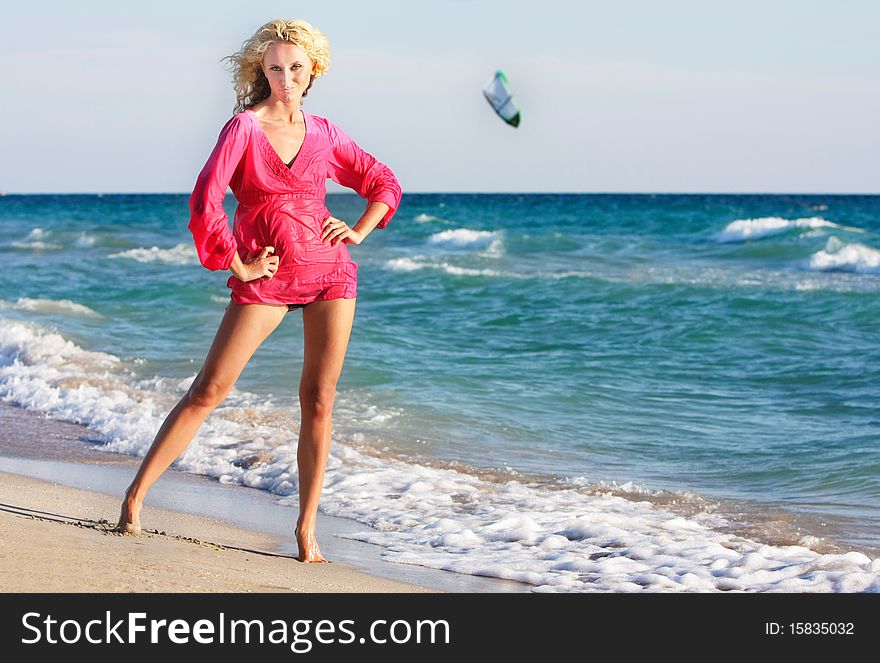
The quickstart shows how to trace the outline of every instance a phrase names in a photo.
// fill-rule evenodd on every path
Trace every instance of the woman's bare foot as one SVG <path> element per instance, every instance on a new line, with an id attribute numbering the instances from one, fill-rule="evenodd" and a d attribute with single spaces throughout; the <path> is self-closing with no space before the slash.
<path id="1" fill-rule="evenodd" d="M 314 526 L 310 527 L 301 527 L 297 525 L 296 532 L 296 536 L 299 552 L 297 558 L 299 561 L 307 563 L 330 563 L 323 556 L 320 551 L 317 540 Z"/>
<path id="2" fill-rule="evenodd" d="M 127 534 L 138 535 L 142 533 L 142 528 L 139 519 L 139 515 L 142 505 L 142 501 L 126 495 L 122 503 L 119 522 L 113 531 Z"/>

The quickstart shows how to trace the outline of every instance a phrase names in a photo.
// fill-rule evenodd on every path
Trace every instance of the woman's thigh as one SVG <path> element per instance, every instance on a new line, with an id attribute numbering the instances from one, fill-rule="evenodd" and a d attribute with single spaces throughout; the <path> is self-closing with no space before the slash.
<path id="1" fill-rule="evenodd" d="M 230 301 L 203 366 L 193 385 L 208 390 L 227 392 L 232 388 L 252 355 L 285 318 L 287 307 L 261 304 L 240 304 Z"/>
<path id="2" fill-rule="evenodd" d="M 335 387 L 341 372 L 350 337 L 355 312 L 356 298 L 313 301 L 303 308 L 304 344 L 304 357 L 302 377 L 300 388 L 310 390 Z"/>

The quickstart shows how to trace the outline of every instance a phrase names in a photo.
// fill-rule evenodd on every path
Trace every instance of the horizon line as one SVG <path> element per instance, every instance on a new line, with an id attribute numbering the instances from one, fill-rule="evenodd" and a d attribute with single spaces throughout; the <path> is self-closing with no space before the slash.
<path id="1" fill-rule="evenodd" d="M 655 195 L 703 195 L 736 196 L 789 195 L 794 196 L 879 196 L 880 192 L 844 192 L 752 191 L 412 191 L 403 193 L 403 196 L 410 195 Z M 62 196 L 66 195 L 75 196 L 166 195 L 192 196 L 191 192 L 134 191 L 130 192 L 121 191 L 111 192 L 93 191 L 95 192 L 0 192 L 0 198 L 10 196 Z M 328 191 L 326 195 L 347 195 L 358 196 L 356 192 L 336 191 Z"/>

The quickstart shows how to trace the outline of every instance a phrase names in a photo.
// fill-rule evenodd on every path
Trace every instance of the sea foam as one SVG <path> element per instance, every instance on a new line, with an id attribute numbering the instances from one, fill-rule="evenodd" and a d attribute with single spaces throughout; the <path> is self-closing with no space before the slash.
<path id="1" fill-rule="evenodd" d="M 81 247 L 89 247 L 94 245 L 97 239 L 95 235 L 92 235 L 85 232 L 80 232 L 77 237 L 75 242 L 76 246 Z"/>
<path id="2" fill-rule="evenodd" d="M 157 262 L 178 265 L 199 265 L 198 257 L 193 245 L 181 243 L 169 248 L 160 248 L 156 246 L 149 248 L 135 248 L 109 255 L 110 258 L 123 258 L 135 260 L 144 263 L 152 263 Z"/>
<path id="3" fill-rule="evenodd" d="M 488 231 L 475 230 L 464 228 L 453 229 L 436 232 L 428 238 L 431 243 L 440 243 L 455 246 L 463 246 L 486 245 L 497 237 L 496 232 Z"/>
<path id="4" fill-rule="evenodd" d="M 55 313 L 68 314 L 98 318 L 104 317 L 99 313 L 84 305 L 65 299 L 60 300 L 46 299 L 20 298 L 16 301 L 12 302 L 0 300 L 0 308 L 8 308 L 54 314 Z"/>
<path id="5" fill-rule="evenodd" d="M 14 241 L 9 244 L 13 247 L 19 249 L 45 251 L 52 250 L 59 250 L 64 248 L 63 245 L 39 240 L 35 240 L 33 241 Z"/>
<path id="6" fill-rule="evenodd" d="M 47 241 L 51 233 L 39 227 L 33 227 L 24 240 L 13 241 L 9 244 L 15 248 L 30 250 L 58 250 L 64 248 L 62 244 Z"/>
<path id="7" fill-rule="evenodd" d="M 451 264 L 447 261 L 430 259 L 423 256 L 415 256 L 411 258 L 407 257 L 390 259 L 383 264 L 390 270 L 402 272 L 411 272 L 423 269 L 437 269 L 452 275 L 465 276 L 494 276 L 508 275 L 497 270 L 485 268 L 472 268 Z M 518 275 L 510 275 L 515 278 L 522 278 Z"/>
<path id="8" fill-rule="evenodd" d="M 837 224 L 819 217 L 800 218 L 791 220 L 779 217 L 761 217 L 755 218 L 735 220 L 727 225 L 724 230 L 717 234 L 715 238 L 717 242 L 735 242 L 781 234 L 795 228 L 806 228 L 810 229 L 827 228 L 841 228 Z"/>
<path id="9" fill-rule="evenodd" d="M 845 243 L 835 237 L 829 237 L 824 250 L 814 253 L 810 258 L 809 269 L 817 271 L 843 271 L 864 274 L 880 274 L 880 250 L 858 243 Z"/>
<path id="10" fill-rule="evenodd" d="M 880 561 L 853 550 L 844 554 L 821 554 L 808 547 L 815 540 L 805 538 L 796 545 L 776 546 L 725 532 L 723 518 L 709 511 L 682 515 L 644 499 L 629 499 L 586 479 L 555 486 L 524 480 L 490 480 L 471 472 L 441 467 L 429 467 L 369 451 L 335 433 L 326 471 L 321 512 L 358 520 L 365 528 L 349 537 L 383 546 L 383 556 L 390 561 L 515 580 L 532 585 L 535 591 L 632 592 L 728 591 L 739 592 L 876 592 L 880 591 Z M 39 325 L 4 319 L 0 325 L 0 398 L 57 418 L 89 425 L 106 450 L 144 456 L 166 415 L 194 379 L 137 378 L 126 362 L 110 354 L 90 351 Z M 287 404 L 276 404 L 277 398 L 233 389 L 227 401 L 211 415 L 175 466 L 181 470 L 275 493 L 288 505 L 297 500 L 296 430 Z"/>
<path id="11" fill-rule="evenodd" d="M 499 256 L 502 252 L 502 240 L 500 234 L 496 231 L 488 231 L 459 228 L 436 232 L 427 239 L 430 244 L 455 249 L 484 249 L 484 255 Z"/>

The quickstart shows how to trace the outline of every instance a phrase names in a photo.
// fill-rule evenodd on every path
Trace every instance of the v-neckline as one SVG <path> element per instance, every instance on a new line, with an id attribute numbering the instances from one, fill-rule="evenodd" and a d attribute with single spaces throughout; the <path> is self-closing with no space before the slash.
<path id="1" fill-rule="evenodd" d="M 264 140 L 266 145 L 275 157 L 277 161 L 287 172 L 292 174 L 294 168 L 298 163 L 305 149 L 311 133 L 309 129 L 309 122 L 307 118 L 307 113 L 302 109 L 300 109 L 303 119 L 305 130 L 303 141 L 297 153 L 289 165 L 283 160 L 272 145 L 256 113 L 251 109 L 246 109 L 251 113 L 252 117 Z"/>

